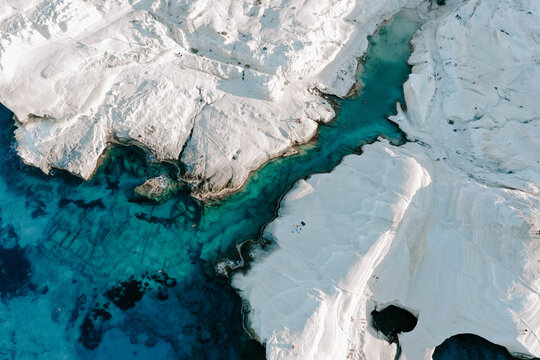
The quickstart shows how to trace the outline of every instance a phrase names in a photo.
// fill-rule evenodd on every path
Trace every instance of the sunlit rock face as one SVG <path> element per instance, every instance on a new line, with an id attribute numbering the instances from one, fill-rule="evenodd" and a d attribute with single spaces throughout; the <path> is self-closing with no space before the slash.
<path id="1" fill-rule="evenodd" d="M 537 210 L 540 205 L 538 195 L 481 184 L 444 161 L 434 162 L 419 144 L 409 144 L 397 149 L 383 142 L 365 147 L 362 156 L 350 155 L 331 174 L 317 175 L 298 183 L 283 201 L 278 218 L 266 229 L 265 237 L 276 240 L 278 248 L 253 266 L 247 275 L 237 275 L 233 283 L 251 304 L 250 323 L 254 331 L 267 345 L 268 358 L 333 358 L 347 355 L 352 348 L 360 358 L 392 358 L 395 348 L 387 343 L 370 325 L 370 313 L 377 305 L 396 304 L 418 315 L 418 323 L 413 331 L 398 336 L 405 359 L 430 359 L 433 349 L 453 334 L 467 332 L 477 334 L 514 352 L 538 355 L 539 349 L 534 334 L 539 328 L 538 261 L 540 250 L 535 232 L 540 218 Z"/>
<path id="2" fill-rule="evenodd" d="M 51 168 L 62 168 L 87 179 L 92 176 L 110 142 L 138 145 L 147 150 L 158 160 L 183 161 L 187 170 L 185 178 L 191 181 L 197 196 L 218 196 L 240 187 L 250 172 L 269 159 L 285 153 L 292 145 L 307 141 L 315 134 L 318 122 L 328 122 L 335 114 L 316 89 L 341 96 L 345 96 L 354 84 L 357 60 L 367 46 L 366 36 L 397 9 L 418 4 L 421 0 L 354 1 L 350 0 L 312 1 L 291 0 L 223 1 L 189 0 L 174 2 L 160 0 L 74 1 L 54 0 L 4 1 L 0 5 L 0 102 L 15 112 L 18 122 L 17 138 L 19 155 L 27 162 L 49 172 Z"/>
<path id="3" fill-rule="evenodd" d="M 350 155 L 329 174 L 315 175 L 305 181 L 299 181 L 283 200 L 277 219 L 266 228 L 265 237 L 276 241 L 275 250 L 260 259 L 247 274 L 235 276 L 233 283 L 251 306 L 249 317 L 251 328 L 266 345 L 269 359 L 329 358 L 392 359 L 398 350 L 371 326 L 370 313 L 375 309 L 393 304 L 416 315 L 419 321 L 412 331 L 398 335 L 404 359 L 431 359 L 435 347 L 456 334 L 475 334 L 520 356 L 540 356 L 540 242 L 540 171 L 539 104 L 540 4 L 536 1 L 502 1 L 472 0 L 465 2 L 447 2 L 447 9 L 440 9 L 435 19 L 425 24 L 413 40 L 414 51 L 410 59 L 414 72 L 404 86 L 407 111 L 392 117 L 414 142 L 395 148 L 384 141 L 364 147 L 362 155 Z"/>
<path id="4" fill-rule="evenodd" d="M 409 80 L 404 87 L 408 116 L 394 119 L 411 139 L 423 141 L 434 148 L 431 152 L 439 157 L 445 157 L 480 181 L 494 185 L 518 188 L 528 192 L 537 192 L 540 181 L 540 163 L 538 156 L 540 149 L 540 104 L 536 95 L 540 93 L 540 73 L 539 69 L 540 47 L 540 3 L 536 1 L 503 1 L 495 3 L 487 1 L 468 1 L 443 18 L 426 24 L 413 41 L 414 52 L 409 61 L 414 66 Z"/>

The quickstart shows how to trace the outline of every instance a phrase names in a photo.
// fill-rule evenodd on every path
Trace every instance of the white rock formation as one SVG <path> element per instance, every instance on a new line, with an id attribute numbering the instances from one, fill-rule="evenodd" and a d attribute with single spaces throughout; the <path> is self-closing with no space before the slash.
<path id="1" fill-rule="evenodd" d="M 366 146 L 362 155 L 349 155 L 332 173 L 313 176 L 306 181 L 299 181 L 283 201 L 277 219 L 266 228 L 265 236 L 276 241 L 276 249 L 255 263 L 247 275 L 235 275 L 233 283 L 251 306 L 249 321 L 254 333 L 266 344 L 268 359 L 392 359 L 396 352 L 371 327 L 369 314 L 374 307 L 395 303 L 419 316 L 418 324 L 412 332 L 399 335 L 404 359 L 430 359 L 434 348 L 450 336 L 462 333 L 474 333 L 517 353 L 540 356 L 540 136 L 539 125 L 540 103 L 536 100 L 540 92 L 540 3 L 534 0 L 512 1 L 468 0 L 440 18 L 427 23 L 414 39 L 413 72 L 405 86 L 407 112 L 393 118 L 416 142 L 397 148 L 384 142 Z"/>
<path id="2" fill-rule="evenodd" d="M 139 197 L 144 198 L 158 202 L 162 202 L 168 200 L 174 193 L 178 191 L 179 184 L 174 181 L 169 177 L 163 174 L 156 177 L 148 179 L 142 184 L 138 186 L 134 190 L 134 194 Z"/>
<path id="3" fill-rule="evenodd" d="M 315 134 L 318 122 L 328 122 L 334 115 L 333 109 L 313 89 L 342 96 L 346 95 L 355 81 L 356 59 L 367 47 L 366 37 L 385 19 L 398 9 L 419 4 L 422 0 L 331 0 L 327 1 L 309 0 L 189 0 L 174 2 L 163 0 L 0 0 L 0 102 L 15 112 L 18 122 L 16 134 L 19 153 L 26 163 L 37 166 L 47 173 L 52 168 L 65 169 L 86 179 L 92 176 L 108 144 L 114 142 L 137 145 L 149 151 L 159 160 L 182 161 L 200 196 L 215 196 L 241 187 L 250 172 L 269 159 L 283 154 L 294 144 L 307 141 Z"/>
<path id="4" fill-rule="evenodd" d="M 540 90 L 540 2 L 531 0 L 491 2 L 470 0 L 442 19 L 427 23 L 413 41 L 414 52 L 409 61 L 414 66 L 410 77 L 404 87 L 408 113 L 404 120 L 394 119 L 410 138 L 420 140 L 432 146 L 432 153 L 445 157 L 480 181 L 497 186 L 507 186 L 536 192 L 540 183 L 540 104 L 538 97 Z"/>

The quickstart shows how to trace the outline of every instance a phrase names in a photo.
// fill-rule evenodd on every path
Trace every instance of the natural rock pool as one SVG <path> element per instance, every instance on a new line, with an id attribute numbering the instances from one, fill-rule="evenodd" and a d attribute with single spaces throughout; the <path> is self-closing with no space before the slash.
<path id="1" fill-rule="evenodd" d="M 402 12 L 373 36 L 359 80 L 363 87 L 358 94 L 345 100 L 335 99 L 339 112 L 335 122 L 320 127 L 318 139 L 298 148 L 299 154 L 273 161 L 254 172 L 242 190 L 223 200 L 205 204 L 196 201 L 184 190 L 162 205 L 142 202 L 134 196 L 133 189 L 150 177 L 165 173 L 175 176 L 178 169 L 173 165 L 151 163 L 141 150 L 121 147 L 111 149 L 104 163 L 91 181 L 86 182 L 60 171 L 49 176 L 23 164 L 16 155 L 11 114 L 5 107 L 0 108 L 2 131 L 0 138 L 0 264 L 2 274 L 0 313 L 0 358 L 101 358 L 144 359 L 148 358 L 245 359 L 264 358 L 264 348 L 247 337 L 242 325 L 241 300 L 230 286 L 227 278 L 216 274 L 214 265 L 226 258 L 238 259 L 235 245 L 249 239 L 259 239 L 263 226 L 273 218 L 281 197 L 296 180 L 318 172 L 327 172 L 337 165 L 342 157 L 383 135 L 397 143 L 404 141 L 404 135 L 385 116 L 393 113 L 396 100 L 402 99 L 402 85 L 408 74 L 409 40 L 420 24 L 408 12 Z"/>

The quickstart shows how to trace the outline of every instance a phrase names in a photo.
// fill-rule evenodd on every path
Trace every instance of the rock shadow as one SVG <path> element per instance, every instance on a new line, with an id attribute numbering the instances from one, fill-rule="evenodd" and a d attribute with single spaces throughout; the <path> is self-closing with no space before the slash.
<path id="1" fill-rule="evenodd" d="M 505 360 L 532 359 L 529 357 L 523 356 L 519 357 L 513 356 L 505 347 L 491 342 L 477 335 L 468 333 L 455 335 L 447 339 L 441 344 L 435 348 L 432 358 L 434 360 L 452 360 L 456 359 L 465 360 Z M 539 360 L 539 358 L 533 358 L 533 360 Z"/>
<path id="2" fill-rule="evenodd" d="M 394 305 L 390 305 L 379 311 L 375 308 L 371 313 L 372 319 L 372 325 L 377 331 L 382 333 L 387 339 L 389 343 L 397 343 L 397 350 L 395 358 L 396 360 L 400 358 L 401 354 L 401 348 L 399 342 L 398 334 L 404 332 L 409 332 L 414 329 L 418 321 L 417 317 L 408 311 Z"/>

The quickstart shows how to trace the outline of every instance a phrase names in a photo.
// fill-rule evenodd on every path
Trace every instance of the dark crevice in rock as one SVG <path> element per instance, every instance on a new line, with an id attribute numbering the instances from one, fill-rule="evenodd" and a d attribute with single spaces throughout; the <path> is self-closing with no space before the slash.
<path id="1" fill-rule="evenodd" d="M 409 332 L 414 329 L 418 321 L 417 317 L 408 311 L 394 305 L 390 305 L 379 312 L 376 308 L 371 312 L 372 320 L 372 326 L 384 335 L 390 343 L 397 343 L 397 351 L 395 356 L 395 360 L 399 359 L 401 355 L 401 348 L 399 342 L 398 334 L 404 332 Z"/>
<path id="2" fill-rule="evenodd" d="M 391 305 L 379 311 L 375 308 L 371 313 L 373 327 L 378 331 L 384 334 L 390 343 L 398 343 L 398 333 L 411 331 L 415 328 L 418 318 L 408 311 L 394 305 Z"/>
<path id="3" fill-rule="evenodd" d="M 382 333 L 387 339 L 389 343 L 395 343 L 397 346 L 396 355 L 393 360 L 398 360 L 401 356 L 401 347 L 398 336 L 399 333 L 412 331 L 416 326 L 417 321 L 418 323 L 418 318 L 406 310 L 391 304 L 378 312 L 376 307 L 371 313 L 372 321 L 371 325 L 378 331 Z"/>

